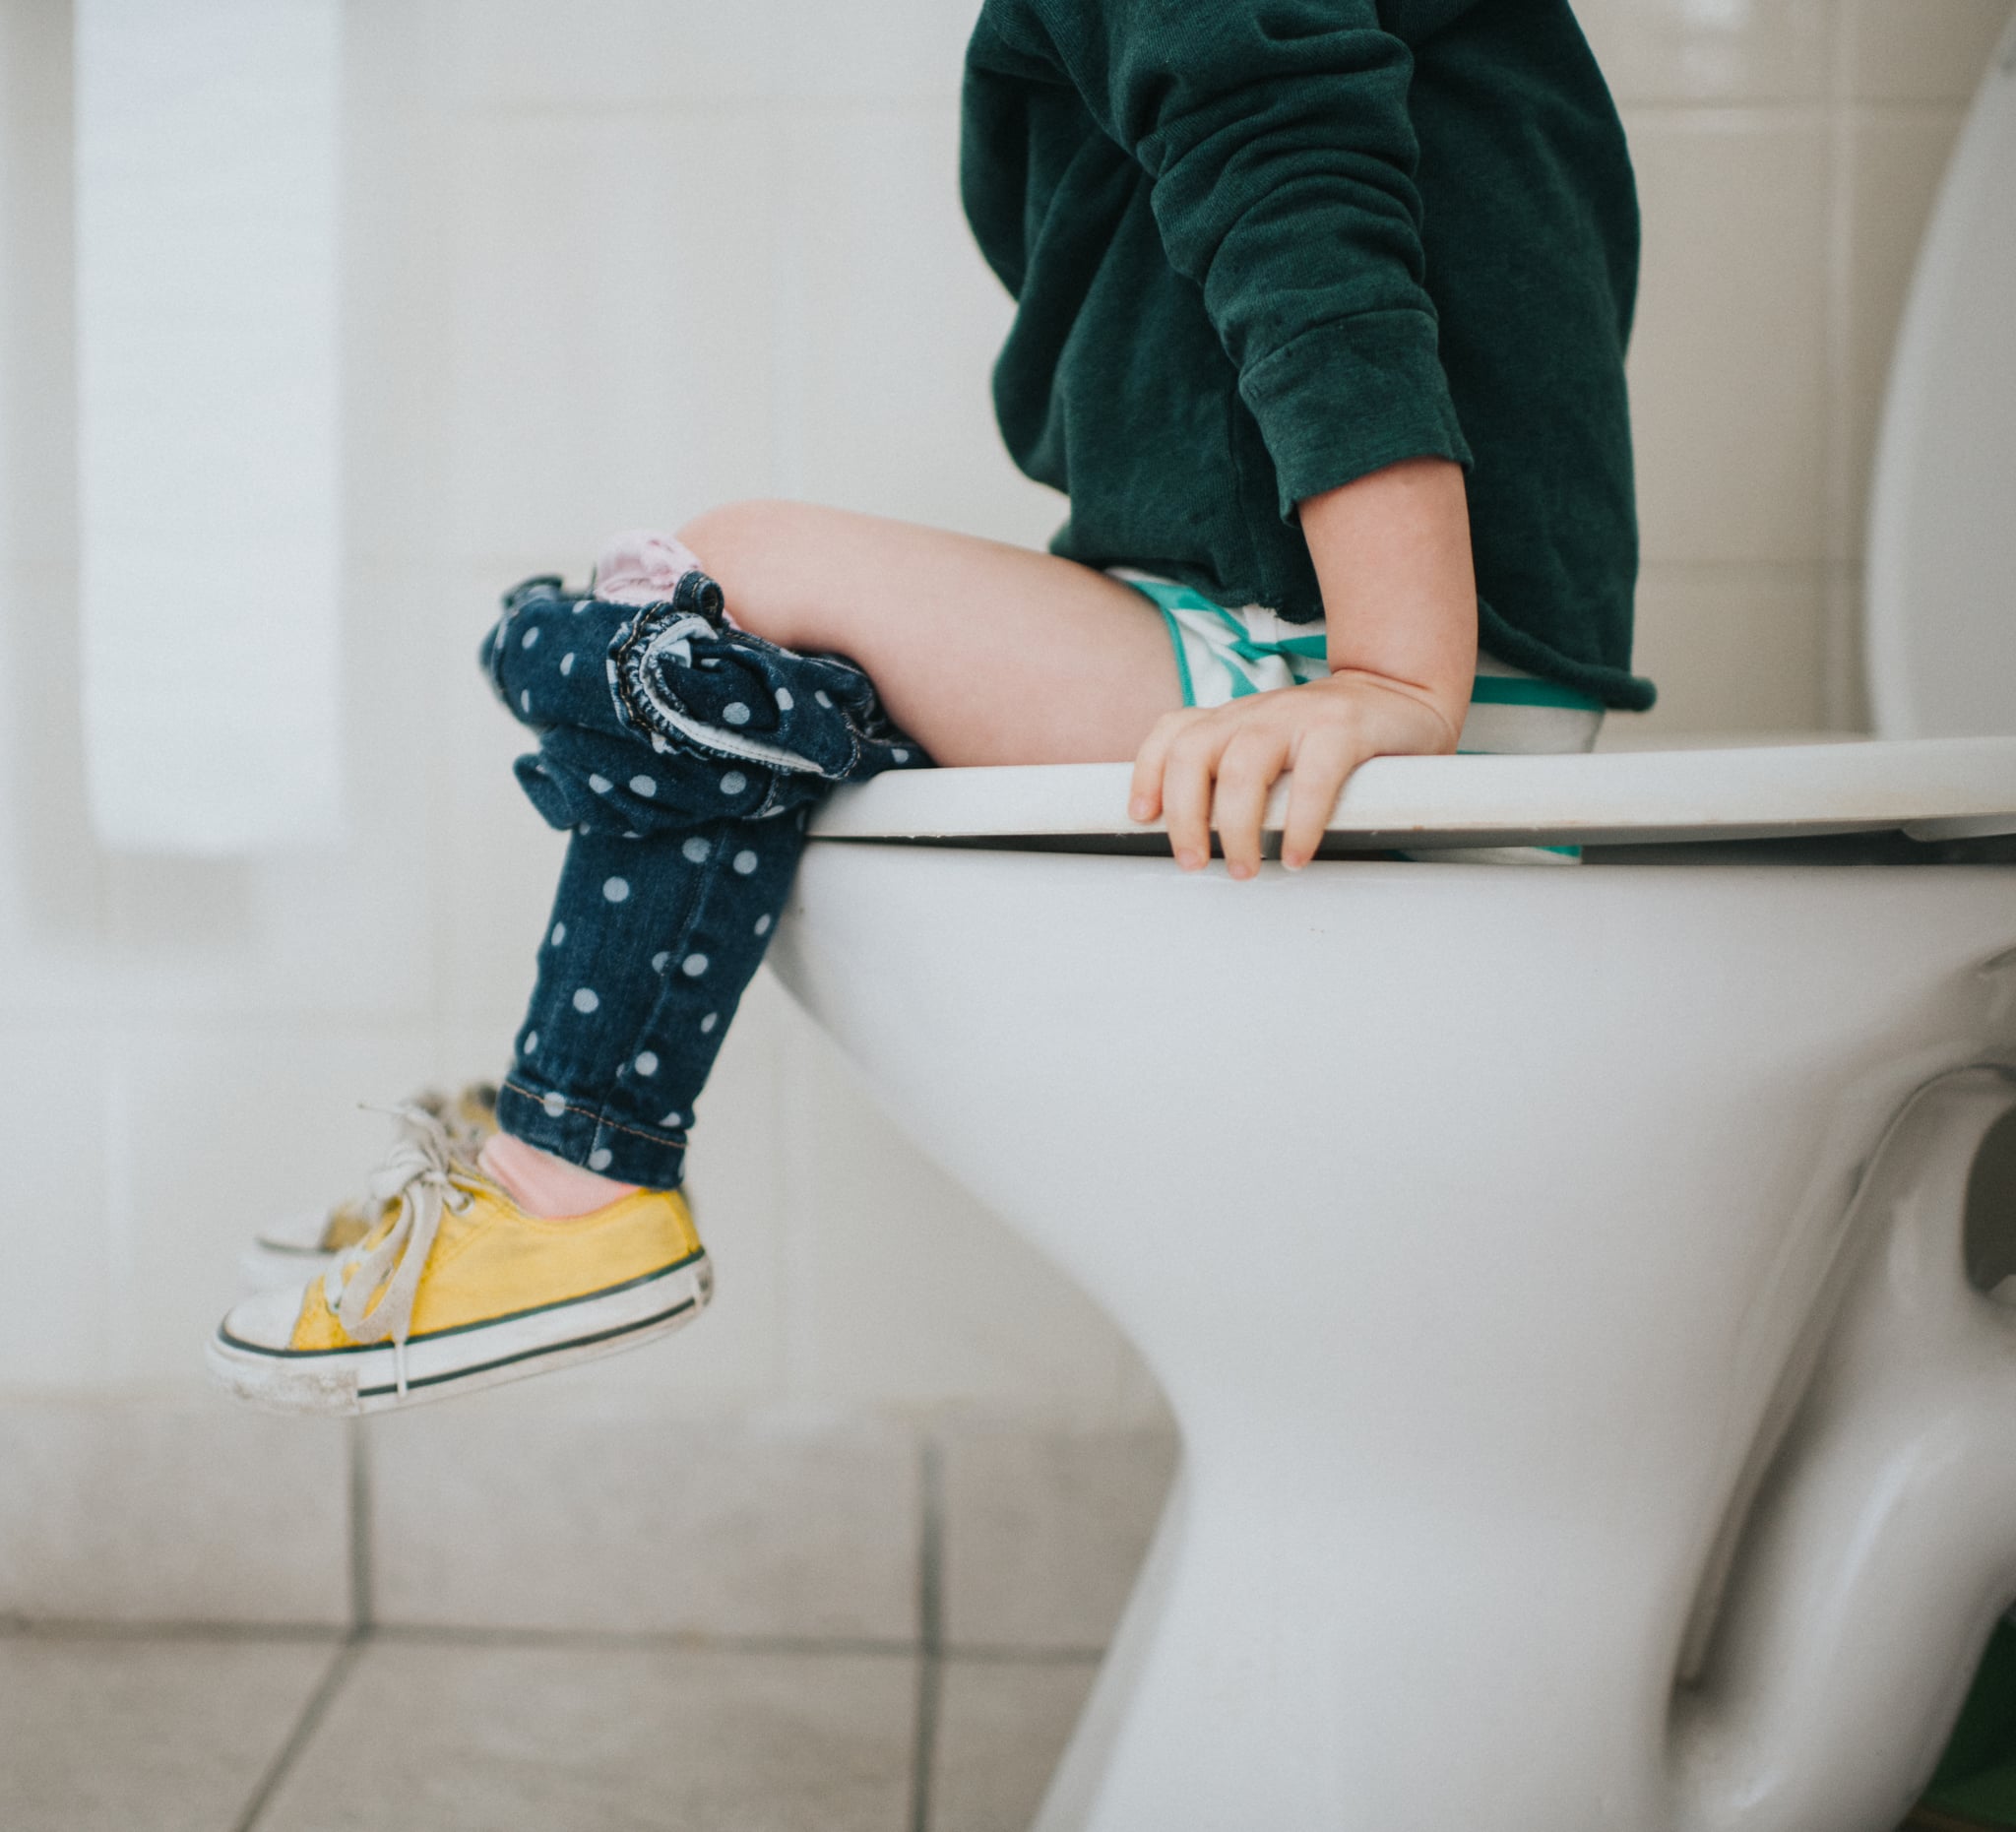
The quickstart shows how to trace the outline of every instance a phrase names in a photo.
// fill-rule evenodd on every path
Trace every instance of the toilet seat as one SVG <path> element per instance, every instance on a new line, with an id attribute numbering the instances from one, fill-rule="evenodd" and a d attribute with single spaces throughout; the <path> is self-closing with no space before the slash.
<path id="1" fill-rule="evenodd" d="M 1893 833 L 1921 842 L 1974 839 L 2016 833 L 2016 737 L 1802 743 L 1779 746 L 1524 756 L 1401 757 L 1374 759 L 1351 779 L 1327 827 L 1333 842 L 1367 849 L 1537 844 L 1634 846 Z M 965 844 L 996 840 L 1081 851 L 1160 850 L 1162 823 L 1135 824 L 1123 816 L 1131 766 L 1099 764 L 954 769 L 889 775 L 835 792 L 811 824 L 812 839 Z M 1289 793 L 1284 781 L 1269 799 L 1265 828 L 1279 833 Z"/>

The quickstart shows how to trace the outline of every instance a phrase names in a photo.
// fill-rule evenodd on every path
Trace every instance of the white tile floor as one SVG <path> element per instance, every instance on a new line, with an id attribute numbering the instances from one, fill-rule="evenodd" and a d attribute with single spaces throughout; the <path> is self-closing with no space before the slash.
<path id="1" fill-rule="evenodd" d="M 500 1635 L 398 1630 L 352 1636 L 28 1631 L 0 1636 L 0 1826 L 31 1832 L 372 1832 L 396 1824 L 439 1832 L 1019 1832 L 1029 1824 L 1096 1669 L 1088 1657 L 938 1661 L 906 1646 L 718 1646 L 652 1638 Z"/>
<path id="2" fill-rule="evenodd" d="M 620 1428 L 583 1429 L 571 1461 L 536 1431 L 518 1445 L 551 1496 L 599 1494 L 602 1506 L 539 1506 L 499 1532 L 496 1516 L 523 1513 L 526 1482 L 498 1486 L 474 1413 L 453 1456 L 432 1446 L 424 1418 L 380 1421 L 357 1504 L 353 1602 L 376 1626 L 316 1626 L 325 1599 L 303 1592 L 291 1627 L 268 1615 L 203 1626 L 168 1611 L 149 1621 L 129 1583 L 96 1611 L 83 1580 L 54 1586 L 39 1565 L 0 1592 L 0 1832 L 329 1832 L 409 1824 L 425 1832 L 513 1831 L 1018 1832 L 1030 1823 L 1092 1680 L 1168 1480 L 1173 1446 L 1161 1433 L 1088 1433 L 995 1420 L 914 1437 L 863 1421 L 795 1442 L 783 1426 L 653 1425 L 655 1459 L 685 1467 L 710 1458 L 725 1515 L 691 1519 Z M 682 1536 L 713 1601 L 675 1573 Z M 363 1497 L 411 1490 L 399 1521 Z M 429 1457 L 463 1484 L 419 1482 Z M 591 1575 L 562 1583 L 554 1574 L 571 1562 Z"/>
<path id="3" fill-rule="evenodd" d="M 133 1638 L 109 1634 L 45 1639 L 26 1636 L 0 1640 L 0 1822 L 40 1832 L 118 1832 L 144 1825 L 161 1832 L 222 1832 L 240 1825 L 333 1669 L 339 1650 L 330 1639 Z"/>
<path id="4" fill-rule="evenodd" d="M 528 1604 L 508 1571 L 485 1563 L 495 1606 L 358 1628 L 238 1624 L 171 1626 L 116 1619 L 134 1601 L 121 1589 L 96 1624 L 0 1613 L 0 1832 L 378 1832 L 389 1825 L 440 1832 L 1016 1832 L 1029 1826 L 1090 1688 L 1170 1471 L 1172 1445 L 1158 1433 L 1083 1433 L 995 1421 L 933 1434 L 910 1480 L 888 1483 L 914 1512 L 868 1564 L 907 1566 L 911 1592 L 858 1618 L 832 1613 L 833 1579 L 764 1544 L 752 1564 L 798 1612 L 768 1619 L 760 1607 L 692 1615 L 666 1591 L 614 1631 L 607 1596 L 536 1582 Z M 438 1543 L 381 1529 L 356 1566 L 356 1598 L 400 1605 L 382 1561 L 437 1562 Z M 743 1496 L 745 1520 L 817 1506 L 817 1477 L 773 1456 L 784 1491 L 757 1467 Z M 589 1563 L 613 1565 L 613 1591 L 638 1591 L 636 1549 L 588 1535 Z M 858 1572 L 865 1541 L 850 1531 L 827 1548 Z M 719 1535 L 699 1534 L 707 1562 L 727 1570 Z M 548 1511 L 534 1524 L 564 1539 L 570 1522 Z M 91 1601 L 73 1585 L 53 1599 L 74 1611 Z M 1950 1832 L 1957 1822 L 1923 1818 L 1911 1826 Z M 649 1515 L 656 1490 L 627 1499 Z M 850 1448 L 884 1453 L 871 1433 Z"/>

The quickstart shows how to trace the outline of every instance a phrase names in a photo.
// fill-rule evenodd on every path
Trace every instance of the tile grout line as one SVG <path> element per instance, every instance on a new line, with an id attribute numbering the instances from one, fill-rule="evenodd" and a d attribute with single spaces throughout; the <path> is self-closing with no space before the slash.
<path id="1" fill-rule="evenodd" d="M 368 1634 L 374 1625 L 374 1607 L 371 1529 L 369 1448 L 364 1420 L 356 1417 L 346 1421 L 348 1565 L 349 1613 L 353 1638 Z"/>
<path id="2" fill-rule="evenodd" d="M 0 1614 L 0 1645 L 22 1642 L 193 1642 L 231 1645 L 344 1644 L 363 1638 L 375 1644 L 510 1651 L 559 1649 L 629 1651 L 729 1656 L 914 1660 L 919 1656 L 920 1639 L 881 1640 L 871 1638 L 727 1634 L 691 1630 L 634 1631 L 540 1627 L 486 1627 L 450 1623 L 374 1623 L 366 1630 L 333 1628 L 326 1623 L 177 1620 L 107 1621 L 63 1617 L 32 1618 Z M 940 1664 L 951 1660 L 991 1665 L 1061 1667 L 1099 1665 L 1106 1650 L 1083 1644 L 941 1643 Z"/>
<path id="3" fill-rule="evenodd" d="M 1822 404 L 1820 708 L 1827 729 L 1850 730 L 1858 724 L 1858 682 L 1853 678 L 1856 637 L 1851 627 L 1850 547 L 1856 517 L 1851 403 L 1856 221 L 1854 73 L 1857 24 L 1848 5 L 1839 0 L 1829 13 L 1824 225 L 1823 400 Z"/>
<path id="4" fill-rule="evenodd" d="M 919 1445 L 920 1510 L 918 1600 L 919 1654 L 914 1737 L 914 1760 L 910 1832 L 930 1832 L 932 1782 L 942 1681 L 943 1640 L 943 1553 L 944 1520 L 941 1448 L 934 1436 L 926 1435 Z"/>
<path id="5" fill-rule="evenodd" d="M 319 1622 L 147 1619 L 128 1621 L 54 1616 L 32 1617 L 0 1614 L 0 1641 L 185 1641 L 233 1644 L 342 1643 L 348 1632 Z"/>
<path id="6" fill-rule="evenodd" d="M 360 1655 L 368 1638 L 368 1630 L 357 1630 L 346 1640 L 303 1708 L 292 1729 L 232 1826 L 230 1832 L 253 1832 L 266 1808 L 317 1730 Z"/>
<path id="7" fill-rule="evenodd" d="M 316 1732 L 372 1635 L 372 1602 L 368 1445 L 361 1418 L 345 1421 L 346 1500 L 348 1548 L 349 1633 L 302 1710 L 290 1732 L 231 1827 L 231 1832 L 253 1832 L 266 1809 Z"/>

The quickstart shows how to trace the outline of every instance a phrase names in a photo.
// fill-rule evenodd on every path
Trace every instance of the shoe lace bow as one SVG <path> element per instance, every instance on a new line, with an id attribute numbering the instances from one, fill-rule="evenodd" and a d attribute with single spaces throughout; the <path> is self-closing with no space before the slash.
<path id="1" fill-rule="evenodd" d="M 470 1172 L 456 1160 L 448 1131 L 439 1117 L 413 1104 L 371 1109 L 389 1112 L 400 1127 L 398 1138 L 367 1183 L 368 1199 L 380 1214 L 397 1204 L 391 1227 L 375 1232 L 335 1260 L 324 1274 L 323 1296 L 346 1336 L 356 1344 L 392 1341 L 398 1393 L 404 1398 L 408 1388 L 406 1351 L 418 1287 L 445 1211 L 461 1214 L 471 1203 Z"/>

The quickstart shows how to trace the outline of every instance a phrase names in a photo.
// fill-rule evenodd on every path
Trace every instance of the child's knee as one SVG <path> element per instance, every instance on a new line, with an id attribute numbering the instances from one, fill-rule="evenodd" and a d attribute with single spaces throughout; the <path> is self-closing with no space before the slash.
<path id="1" fill-rule="evenodd" d="M 701 512 L 680 529 L 677 537 L 700 556 L 700 563 L 713 573 L 716 551 L 726 559 L 758 551 L 773 539 L 801 505 L 769 496 L 751 496 L 739 502 L 724 502 Z"/>
<path id="2" fill-rule="evenodd" d="M 760 498 L 735 501 L 710 508 L 681 526 L 676 537 L 688 546 L 712 575 L 721 580 L 724 572 L 742 571 L 776 541 L 796 505 L 787 501 Z"/>
<path id="3" fill-rule="evenodd" d="M 786 646 L 798 647 L 805 641 L 804 615 L 816 594 L 805 592 L 807 505 L 779 499 L 747 499 L 711 508 L 684 525 L 677 533 L 708 573 L 722 585 L 731 616 L 743 627 Z"/>

